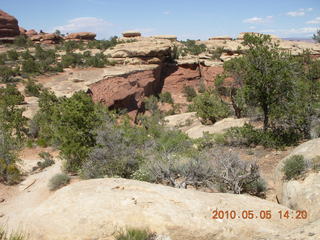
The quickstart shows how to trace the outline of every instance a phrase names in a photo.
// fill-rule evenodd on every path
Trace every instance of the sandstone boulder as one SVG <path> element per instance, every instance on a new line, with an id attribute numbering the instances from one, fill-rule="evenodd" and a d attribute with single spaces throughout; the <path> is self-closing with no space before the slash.
<path id="1" fill-rule="evenodd" d="M 249 196 L 220 193 L 207 193 L 191 190 L 173 188 L 149 183 L 123 179 L 96 179 L 74 183 L 59 190 L 38 206 L 32 209 L 28 209 L 21 220 L 21 225 L 31 233 L 31 239 L 54 240 L 62 239 L 66 240 L 83 239 L 113 239 L 112 235 L 118 230 L 126 227 L 141 228 L 148 228 L 152 231 L 168 236 L 173 240 L 192 240 L 197 239 L 201 240 L 214 239 L 224 240 L 239 239 L 262 239 L 267 236 L 290 230 L 303 224 L 304 220 L 289 219 L 284 221 L 277 216 L 279 210 L 284 211 L 288 209 L 272 202 Z M 211 219 L 213 209 L 226 210 L 235 210 L 238 215 L 241 211 L 249 209 L 258 214 L 264 208 L 272 211 L 272 219 L 262 220 L 257 218 L 248 220 L 238 218 L 230 220 L 224 219 Z"/>
<path id="2" fill-rule="evenodd" d="M 275 187 L 278 199 L 283 204 L 289 207 L 294 209 L 307 210 L 309 214 L 311 221 L 320 217 L 320 173 L 307 173 L 304 179 L 286 181 L 284 178 L 284 174 L 282 170 L 284 165 L 285 161 L 292 156 L 297 155 L 302 155 L 306 161 L 310 161 L 316 157 L 320 155 L 320 138 L 317 138 L 304 143 L 297 147 L 292 151 L 290 155 L 280 161 L 275 170 Z"/>
<path id="3" fill-rule="evenodd" d="M 96 36 L 96 34 L 91 32 L 76 32 L 78 33 L 73 33 L 69 34 L 64 38 L 67 40 L 94 40 Z"/>
<path id="4" fill-rule="evenodd" d="M 104 54 L 113 58 L 134 58 L 132 57 L 148 58 L 157 57 L 162 59 L 163 58 L 170 55 L 171 51 L 172 44 L 171 40 L 163 39 L 143 38 L 139 40 L 134 42 L 123 43 L 117 45 L 112 49 L 107 49 Z"/>
<path id="5" fill-rule="evenodd" d="M 123 37 L 127 38 L 136 37 L 140 37 L 141 35 L 141 33 L 137 31 L 127 31 L 122 33 Z"/>
<path id="6" fill-rule="evenodd" d="M 0 11 L 0 40 L 7 40 L 12 39 L 13 41 L 13 38 L 20 35 L 20 33 L 17 19 L 16 18 L 1 10 Z"/>

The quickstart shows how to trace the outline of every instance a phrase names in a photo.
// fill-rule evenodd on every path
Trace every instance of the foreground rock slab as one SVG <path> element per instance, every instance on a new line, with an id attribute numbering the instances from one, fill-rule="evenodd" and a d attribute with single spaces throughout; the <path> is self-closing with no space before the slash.
<path id="1" fill-rule="evenodd" d="M 279 232 L 295 228 L 304 223 L 304 220 L 298 220 L 289 219 L 285 221 L 279 219 L 277 213 L 280 209 L 284 211 L 288 209 L 274 203 L 250 196 L 219 193 L 207 193 L 191 190 L 170 188 L 166 186 L 131 180 L 121 179 L 96 179 L 75 183 L 59 190 L 37 207 L 29 210 L 29 214 L 23 217 L 21 224 L 30 232 L 32 239 L 52 240 L 59 239 L 69 240 L 84 239 L 112 239 L 113 234 L 118 230 L 125 227 L 148 228 L 152 231 L 169 236 L 172 240 L 215 239 L 258 239 L 264 236 L 270 236 Z M 252 210 L 257 214 L 262 210 L 271 210 L 273 215 L 271 219 L 266 220 L 256 219 L 224 219 L 214 220 L 211 213 L 214 209 L 242 211 L 247 210 Z"/>
<path id="2" fill-rule="evenodd" d="M 306 161 L 310 161 L 315 158 L 320 156 L 320 137 L 306 142 L 300 145 L 293 150 L 290 155 L 283 159 L 281 161 L 278 165 L 275 170 L 275 179 L 277 196 L 280 202 L 286 206 L 295 209 L 304 210 L 308 211 L 311 219 L 320 219 L 320 173 L 316 172 L 312 173 L 312 172 L 307 173 L 303 179 L 293 180 L 288 181 L 284 179 L 284 174 L 282 170 L 285 162 L 287 159 L 295 155 L 302 155 Z"/>

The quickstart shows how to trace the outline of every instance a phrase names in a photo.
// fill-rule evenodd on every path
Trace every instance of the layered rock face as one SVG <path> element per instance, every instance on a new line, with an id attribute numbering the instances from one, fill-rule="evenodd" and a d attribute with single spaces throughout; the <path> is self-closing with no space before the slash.
<path id="1" fill-rule="evenodd" d="M 1 10 L 0 11 L 0 41 L 13 41 L 13 40 L 15 37 L 20 35 L 20 32 L 17 19 L 16 18 Z"/>
<path id="2" fill-rule="evenodd" d="M 62 39 L 59 35 L 55 34 L 49 34 L 45 33 L 47 34 L 42 34 L 34 35 L 30 36 L 30 38 L 33 42 L 37 43 L 50 44 L 54 44 L 59 43 Z"/>
<path id="3" fill-rule="evenodd" d="M 102 80 L 89 85 L 90 92 L 94 101 L 103 103 L 111 108 L 122 109 L 127 109 L 129 112 L 138 110 L 142 107 L 141 103 L 142 104 L 144 97 L 159 93 L 160 93 L 161 89 L 161 67 L 156 65 L 149 65 L 149 67 L 144 70 L 133 72 L 129 74 L 126 74 L 113 77 L 108 77 Z"/>

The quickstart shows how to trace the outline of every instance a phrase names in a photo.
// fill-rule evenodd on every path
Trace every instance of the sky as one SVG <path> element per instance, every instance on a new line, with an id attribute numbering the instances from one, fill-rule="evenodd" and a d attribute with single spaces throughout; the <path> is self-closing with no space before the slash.
<path id="1" fill-rule="evenodd" d="M 235 38 L 241 32 L 256 32 L 272 34 L 285 38 L 310 38 L 320 27 L 320 0 L 65 0 L 0 0 L 0 8 L 17 18 L 20 26 L 29 29 L 42 30 L 46 32 L 53 32 L 58 29 L 63 33 L 69 33 L 83 31 L 96 32 L 98 39 L 107 39 L 113 35 L 121 36 L 122 32 L 129 30 L 140 31 L 143 36 L 162 35 L 175 35 L 180 39 L 198 39 L 205 40 L 213 36 L 227 35 Z"/>

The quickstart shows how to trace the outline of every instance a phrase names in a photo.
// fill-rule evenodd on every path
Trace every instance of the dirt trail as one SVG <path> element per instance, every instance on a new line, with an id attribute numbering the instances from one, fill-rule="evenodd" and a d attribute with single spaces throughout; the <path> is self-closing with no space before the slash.
<path id="1" fill-rule="evenodd" d="M 57 173 L 61 172 L 61 161 L 56 157 L 54 157 L 55 164 L 39 172 L 32 172 L 31 169 L 40 160 L 38 153 L 44 150 L 50 152 L 54 156 L 58 154 L 51 149 L 34 148 L 32 149 L 25 149 L 20 154 L 21 161 L 20 165 L 27 176 L 21 183 L 15 186 L 8 186 L 0 185 L 0 199 L 5 199 L 0 204 L 0 225 L 3 224 L 10 229 L 24 229 L 20 222 L 28 213 L 32 209 L 38 206 L 42 202 L 46 200 L 52 193 L 48 188 L 48 182 L 51 177 Z"/>

